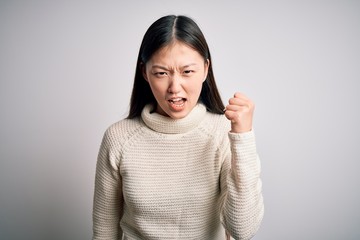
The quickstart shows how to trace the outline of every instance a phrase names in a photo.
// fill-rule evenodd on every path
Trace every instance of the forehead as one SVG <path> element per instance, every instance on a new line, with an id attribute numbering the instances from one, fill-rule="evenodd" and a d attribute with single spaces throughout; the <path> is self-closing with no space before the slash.
<path id="1" fill-rule="evenodd" d="M 195 62 L 204 61 L 202 56 L 195 50 L 189 46 L 183 43 L 177 41 L 161 48 L 157 51 L 154 53 L 149 62 L 155 64 L 153 63 L 172 64 L 187 64 L 188 61 Z"/>

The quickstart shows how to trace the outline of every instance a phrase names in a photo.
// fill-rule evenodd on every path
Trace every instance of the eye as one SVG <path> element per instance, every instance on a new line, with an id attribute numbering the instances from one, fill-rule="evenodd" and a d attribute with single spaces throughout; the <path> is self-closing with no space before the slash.
<path id="1" fill-rule="evenodd" d="M 167 72 L 155 72 L 154 74 L 159 77 L 166 76 L 167 74 Z"/>
<path id="2" fill-rule="evenodd" d="M 195 71 L 193 70 L 184 70 L 184 74 L 187 75 L 191 74 Z"/>

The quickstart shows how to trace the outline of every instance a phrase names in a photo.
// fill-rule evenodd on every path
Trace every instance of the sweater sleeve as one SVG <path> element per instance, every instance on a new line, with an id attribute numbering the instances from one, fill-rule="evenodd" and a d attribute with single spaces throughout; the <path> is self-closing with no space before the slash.
<path id="1" fill-rule="evenodd" d="M 251 239 L 256 233 L 260 226 L 263 217 L 264 211 L 262 192 L 262 184 L 260 178 L 260 162 L 256 150 L 255 138 L 253 131 L 239 134 L 233 133 L 228 133 L 230 144 L 230 151 L 225 149 L 225 159 L 223 163 L 221 174 L 221 184 L 223 196 L 222 221 L 226 230 L 234 239 L 239 240 Z"/>
<path id="2" fill-rule="evenodd" d="M 105 133 L 100 147 L 96 167 L 95 186 L 93 208 L 93 240 L 113 240 L 122 239 L 122 232 L 119 224 L 122 213 L 122 204 L 123 204 L 121 179 L 119 171 L 119 150 L 116 145 L 110 130 L 108 129 Z"/>

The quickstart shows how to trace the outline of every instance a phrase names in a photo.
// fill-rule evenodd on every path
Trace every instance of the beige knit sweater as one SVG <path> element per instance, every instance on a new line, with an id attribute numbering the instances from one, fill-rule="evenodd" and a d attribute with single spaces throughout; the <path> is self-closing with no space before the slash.
<path id="1" fill-rule="evenodd" d="M 125 119 L 110 126 L 105 133 L 99 152 L 96 173 L 93 215 L 93 240 L 134 239 L 154 239 L 221 240 L 225 239 L 224 227 L 234 239 L 250 239 L 259 228 L 263 215 L 263 200 L 261 191 L 260 164 L 257 154 L 253 132 L 240 134 L 230 133 L 230 124 L 224 115 L 210 114 L 203 105 L 198 104 L 188 116 L 182 119 L 176 120 L 153 113 L 150 104 L 144 108 L 140 119 Z"/>

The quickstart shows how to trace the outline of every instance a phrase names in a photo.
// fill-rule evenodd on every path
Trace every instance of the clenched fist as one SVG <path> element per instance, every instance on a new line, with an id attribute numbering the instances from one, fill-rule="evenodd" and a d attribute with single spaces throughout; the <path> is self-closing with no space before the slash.
<path id="1" fill-rule="evenodd" d="M 229 99 L 229 103 L 224 110 L 226 118 L 230 120 L 231 122 L 231 132 L 236 133 L 242 133 L 247 132 L 252 130 L 252 124 L 254 109 L 255 107 L 253 102 L 247 97 L 243 94 L 238 92 L 236 94 L 235 92 L 234 97 L 233 97 Z"/>

